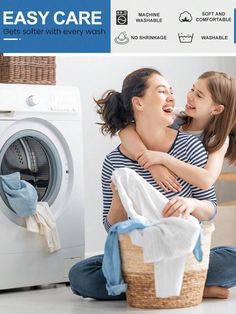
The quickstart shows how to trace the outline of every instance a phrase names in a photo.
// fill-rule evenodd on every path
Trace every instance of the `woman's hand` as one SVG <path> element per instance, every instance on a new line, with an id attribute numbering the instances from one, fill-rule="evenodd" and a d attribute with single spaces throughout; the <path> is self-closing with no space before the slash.
<path id="1" fill-rule="evenodd" d="M 180 183 L 177 181 L 176 176 L 176 175 L 167 168 L 165 166 L 159 165 L 154 165 L 150 167 L 149 170 L 152 176 L 156 182 L 163 190 L 167 192 L 170 191 L 176 192 L 176 193 L 181 191 L 182 187 Z"/>
<path id="2" fill-rule="evenodd" d="M 163 217 L 188 217 L 195 209 L 195 204 L 194 199 L 184 197 L 176 196 L 167 203 L 162 212 Z"/>
<path id="3" fill-rule="evenodd" d="M 141 154 L 137 156 L 137 160 L 140 166 L 141 165 L 144 169 L 148 169 L 151 166 L 155 164 L 161 164 L 166 153 L 154 151 L 148 150 L 146 150 L 141 153 Z"/>

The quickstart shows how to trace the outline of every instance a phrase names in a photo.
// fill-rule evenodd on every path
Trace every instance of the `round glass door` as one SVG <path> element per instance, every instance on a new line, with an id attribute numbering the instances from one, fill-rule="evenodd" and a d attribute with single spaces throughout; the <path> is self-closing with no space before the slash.
<path id="1" fill-rule="evenodd" d="M 44 201 L 51 205 L 55 199 L 59 191 L 61 183 L 62 173 L 62 167 L 59 154 L 53 143 L 43 134 L 34 130 L 23 130 L 25 131 L 18 132 L 7 141 L 2 148 L 0 154 L 0 175 L 7 175 L 16 172 L 20 172 L 21 179 L 26 181 L 33 185 L 37 192 L 38 196 L 38 201 Z M 2 189 L 0 191 L 2 198 L 9 208 L 9 205 Z"/>

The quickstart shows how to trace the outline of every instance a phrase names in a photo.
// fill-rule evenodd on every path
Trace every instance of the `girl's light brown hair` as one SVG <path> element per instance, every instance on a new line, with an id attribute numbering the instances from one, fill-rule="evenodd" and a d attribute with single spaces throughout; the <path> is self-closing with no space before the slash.
<path id="1" fill-rule="evenodd" d="M 202 74 L 198 79 L 206 80 L 207 88 L 211 95 L 212 99 L 215 104 L 222 105 L 224 106 L 224 111 L 217 115 L 213 115 L 204 130 L 203 144 L 208 152 L 212 153 L 220 149 L 226 140 L 227 136 L 229 136 L 229 146 L 225 157 L 229 160 L 230 163 L 236 163 L 236 80 L 226 74 L 222 72 L 209 71 Z M 187 116 L 187 125 L 191 122 L 192 118 Z"/>

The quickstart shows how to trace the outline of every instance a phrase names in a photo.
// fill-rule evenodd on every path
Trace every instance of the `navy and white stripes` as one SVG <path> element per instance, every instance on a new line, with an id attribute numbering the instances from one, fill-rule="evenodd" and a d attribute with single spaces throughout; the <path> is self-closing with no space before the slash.
<path id="1" fill-rule="evenodd" d="M 108 230 L 110 226 L 106 218 L 112 202 L 112 193 L 110 185 L 111 183 L 111 178 L 113 170 L 123 167 L 131 168 L 135 171 L 164 195 L 169 199 L 171 199 L 176 195 L 184 197 L 192 197 L 201 200 L 207 200 L 211 202 L 216 206 L 216 198 L 214 186 L 207 190 L 202 190 L 189 184 L 189 183 L 177 177 L 178 182 L 182 185 L 182 191 L 177 193 L 172 191 L 165 192 L 154 180 L 149 171 L 141 167 L 137 162 L 132 160 L 125 156 L 120 151 L 118 146 L 117 148 L 107 155 L 104 161 L 102 171 L 103 208 L 103 219 L 104 227 Z M 176 139 L 168 153 L 174 157 L 185 162 L 201 167 L 204 167 L 207 161 L 207 154 L 203 145 L 198 138 L 189 134 L 178 132 Z"/>

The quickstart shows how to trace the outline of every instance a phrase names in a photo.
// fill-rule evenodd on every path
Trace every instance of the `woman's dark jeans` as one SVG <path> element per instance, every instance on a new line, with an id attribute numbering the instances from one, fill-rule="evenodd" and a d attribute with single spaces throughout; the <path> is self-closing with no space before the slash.
<path id="1" fill-rule="evenodd" d="M 98 255 L 79 262 L 72 267 L 69 273 L 69 278 L 72 291 L 76 294 L 84 297 L 88 297 L 100 300 L 125 300 L 125 295 L 124 293 L 118 296 L 109 296 L 106 289 L 106 280 L 102 271 L 102 265 L 103 255 Z M 236 285 L 236 248 L 234 247 L 222 246 L 211 249 L 210 254 L 210 262 L 205 286 L 221 286 L 226 288 L 230 288 Z"/>

